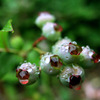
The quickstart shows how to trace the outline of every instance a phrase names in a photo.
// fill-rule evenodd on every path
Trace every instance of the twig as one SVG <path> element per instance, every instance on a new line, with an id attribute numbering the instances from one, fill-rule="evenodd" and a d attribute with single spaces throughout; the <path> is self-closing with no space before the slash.
<path id="1" fill-rule="evenodd" d="M 41 41 L 47 39 L 43 36 L 39 37 L 33 44 L 33 47 L 37 47 L 35 46 Z"/>

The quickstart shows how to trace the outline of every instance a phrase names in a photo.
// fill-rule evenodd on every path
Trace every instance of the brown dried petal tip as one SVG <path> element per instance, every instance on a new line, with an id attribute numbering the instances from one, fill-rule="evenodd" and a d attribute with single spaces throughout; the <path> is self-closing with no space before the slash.
<path id="1" fill-rule="evenodd" d="M 82 53 L 82 48 L 76 44 L 74 44 L 70 42 L 69 45 L 68 52 L 72 55 L 80 55 L 81 51 Z"/>
<path id="2" fill-rule="evenodd" d="M 62 64 L 60 58 L 56 55 L 52 56 L 51 55 L 50 60 L 51 66 L 54 67 L 58 68 L 62 66 Z"/>
<path id="3" fill-rule="evenodd" d="M 100 60 L 100 55 L 99 55 L 95 53 L 92 55 L 92 61 L 93 59 L 94 63 L 98 63 Z"/>
<path id="4" fill-rule="evenodd" d="M 61 31 L 63 30 L 61 26 L 57 24 L 55 24 L 54 27 L 55 31 L 63 32 Z"/>
<path id="5" fill-rule="evenodd" d="M 27 79 L 28 79 L 30 75 L 29 75 L 28 71 L 25 71 L 21 69 L 19 69 L 16 73 L 16 77 L 19 79 L 24 79 L 22 80 Z"/>

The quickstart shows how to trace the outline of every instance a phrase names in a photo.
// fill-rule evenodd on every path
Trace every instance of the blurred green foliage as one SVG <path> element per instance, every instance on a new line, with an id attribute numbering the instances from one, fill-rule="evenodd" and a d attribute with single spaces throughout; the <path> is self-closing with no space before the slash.
<path id="1" fill-rule="evenodd" d="M 56 17 L 56 22 L 62 26 L 63 28 L 62 37 L 67 36 L 73 40 L 77 41 L 78 44 L 82 46 L 83 44 L 84 46 L 88 45 L 92 48 L 98 53 L 99 53 L 100 49 L 100 0 L 49 0 L 51 1 L 45 0 L 0 0 L 0 29 L 2 29 L 4 25 L 5 27 L 4 28 L 2 32 L 0 30 L 0 37 L 1 39 L 1 34 L 3 34 L 7 47 L 11 47 L 11 44 L 9 44 L 10 38 L 17 35 L 21 36 L 25 41 L 22 50 L 30 50 L 31 47 L 33 42 L 40 36 L 41 36 L 41 31 L 34 23 L 36 17 L 38 13 L 39 12 L 43 11 L 47 11 L 55 15 Z M 42 72 L 41 78 L 40 78 L 39 82 L 36 83 L 30 86 L 26 86 L 26 87 L 19 84 L 15 74 L 15 70 L 18 65 L 23 62 L 24 58 L 22 56 L 25 54 L 22 52 L 18 55 L 11 53 L 2 53 L 1 51 L 0 56 L 0 100 L 72 100 L 73 96 L 73 91 L 68 89 L 68 88 L 62 86 L 56 78 L 57 77 L 51 77 Z M 40 56 L 36 51 L 32 50 L 27 54 L 26 60 L 31 62 L 32 63 L 36 63 L 39 67 L 39 62 Z M 10 19 L 12 19 L 12 23 L 14 30 L 14 34 L 9 33 L 9 31 L 13 31 L 9 18 Z M 79 96 L 74 96 L 74 100 L 83 100 L 79 98 L 81 97 Z M 3 43 L 2 45 L 2 41 L 0 38 L 0 48 L 4 48 Z M 5 25 L 9 19 L 9 23 L 5 26 Z"/>

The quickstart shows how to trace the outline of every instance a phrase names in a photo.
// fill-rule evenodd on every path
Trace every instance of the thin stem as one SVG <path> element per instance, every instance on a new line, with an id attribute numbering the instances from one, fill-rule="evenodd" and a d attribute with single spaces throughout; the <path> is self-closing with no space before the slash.
<path id="1" fill-rule="evenodd" d="M 7 52 L 17 54 L 19 52 L 13 49 L 8 49 L 8 51 L 4 48 L 0 48 L 0 52 Z"/>
<path id="2" fill-rule="evenodd" d="M 17 51 L 13 49 L 10 49 L 10 47 L 8 52 L 5 48 L 0 48 L 0 52 L 5 52 L 10 53 L 17 54 L 21 56 L 26 58 L 27 54 L 34 48 L 30 48 L 28 51 L 24 51 L 20 50 L 22 51 Z M 43 51 L 36 47 L 33 49 L 38 52 L 40 54 L 44 54 L 47 53 Z"/>
<path id="3" fill-rule="evenodd" d="M 36 47 L 37 44 L 43 40 L 47 39 L 43 36 L 39 37 L 33 44 L 33 47 Z"/>
<path id="4" fill-rule="evenodd" d="M 5 50 L 7 49 L 1 48 L 0 47 L 0 52 L 3 52 L 16 54 L 24 58 L 26 58 L 26 51 L 19 51 L 12 49 L 9 48 L 9 51 Z"/>
<path id="5" fill-rule="evenodd" d="M 47 52 L 40 50 L 42 49 L 40 49 L 36 47 L 35 46 L 34 50 L 41 54 L 45 54 Z"/>
<path id="6" fill-rule="evenodd" d="M 26 51 L 23 51 L 23 50 L 18 51 L 14 49 L 11 49 L 6 47 L 6 48 L 0 48 L 0 52 L 7 52 L 8 53 L 18 54 L 19 56 L 23 57 L 24 59 L 26 59 L 27 55 L 32 50 L 34 49 L 35 51 L 37 51 L 39 54 L 45 54 L 46 52 L 43 51 L 35 46 L 37 45 L 37 43 L 39 43 L 41 41 L 47 39 L 44 36 L 42 36 L 36 40 L 36 41 L 33 43 L 33 47 L 30 48 L 29 50 Z M 33 48 L 34 47 L 34 48 Z"/>

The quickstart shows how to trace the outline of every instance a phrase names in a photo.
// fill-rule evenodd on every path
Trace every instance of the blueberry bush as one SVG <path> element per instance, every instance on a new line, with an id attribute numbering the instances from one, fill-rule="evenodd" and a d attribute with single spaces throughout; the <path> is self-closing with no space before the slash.
<path id="1" fill-rule="evenodd" d="M 100 51 L 100 41 L 99 37 L 100 37 L 99 31 L 100 23 L 100 14 L 99 10 L 100 6 L 100 2 L 91 0 L 75 0 L 77 1 L 69 0 L 62 0 L 64 1 L 56 0 L 51 0 L 48 4 L 48 0 L 36 0 L 32 1 L 24 0 L 1 0 L 0 3 L 0 69 L 0 100 L 73 100 L 71 99 L 80 100 L 95 100 L 93 99 L 100 100 L 99 92 L 100 93 L 99 87 L 100 87 L 99 81 L 100 81 L 99 75 L 100 57 L 99 49 Z"/>

